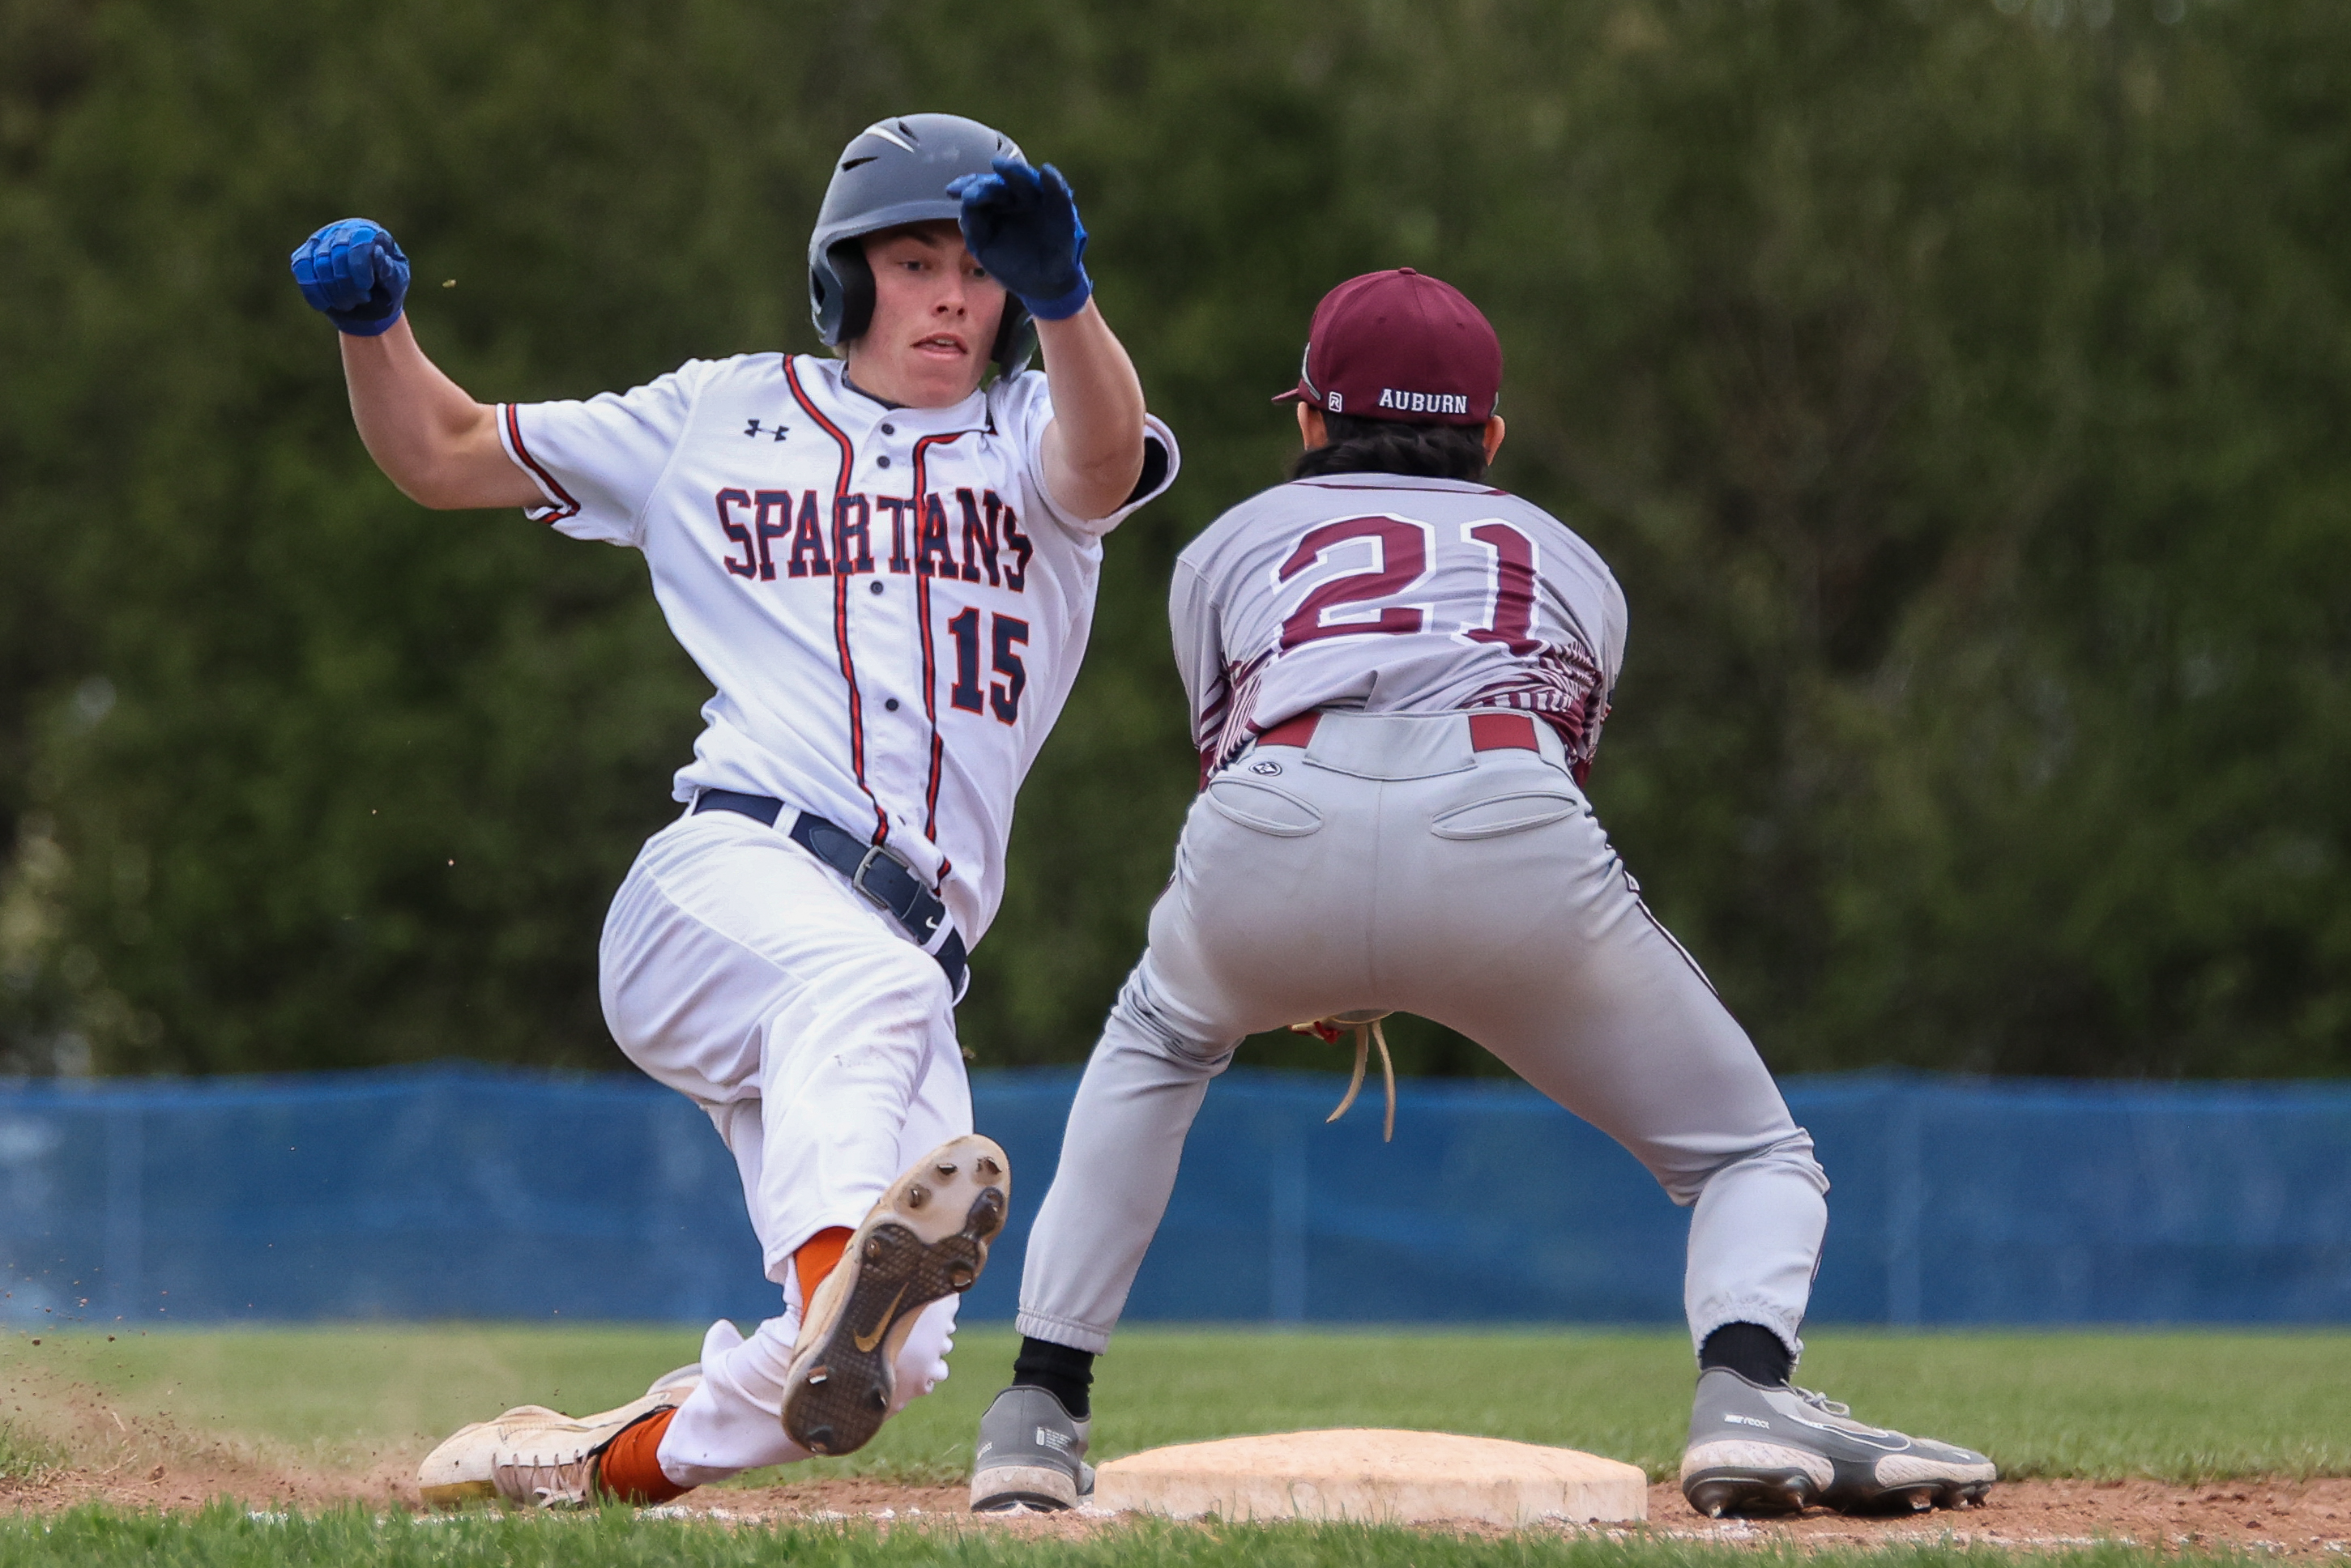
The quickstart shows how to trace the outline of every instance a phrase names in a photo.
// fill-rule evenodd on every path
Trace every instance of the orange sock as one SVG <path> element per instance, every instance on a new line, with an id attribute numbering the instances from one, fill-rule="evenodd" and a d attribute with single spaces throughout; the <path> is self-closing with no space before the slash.
<path id="1" fill-rule="evenodd" d="M 838 1264 L 852 1234 L 849 1227 L 834 1226 L 822 1230 L 808 1240 L 794 1254 L 794 1264 L 799 1286 L 802 1309 L 805 1313 L 818 1287 Z"/>
<path id="2" fill-rule="evenodd" d="M 660 1468 L 658 1448 L 677 1411 L 674 1407 L 664 1409 L 633 1422 L 614 1437 L 600 1457 L 598 1475 L 599 1490 L 609 1497 L 639 1506 L 652 1506 L 666 1502 L 693 1489 L 674 1483 Z"/>

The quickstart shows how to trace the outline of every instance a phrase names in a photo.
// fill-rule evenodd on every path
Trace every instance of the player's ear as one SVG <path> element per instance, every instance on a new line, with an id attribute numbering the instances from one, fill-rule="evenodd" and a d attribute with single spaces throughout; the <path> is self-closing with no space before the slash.
<path id="1" fill-rule="evenodd" d="M 1301 400 L 1294 406 L 1303 448 L 1310 450 L 1329 444 L 1327 427 L 1321 410 Z"/>
<path id="2" fill-rule="evenodd" d="M 1482 431 L 1482 442 L 1489 464 L 1493 462 L 1503 442 L 1505 432 L 1505 421 L 1498 415 L 1489 419 Z"/>

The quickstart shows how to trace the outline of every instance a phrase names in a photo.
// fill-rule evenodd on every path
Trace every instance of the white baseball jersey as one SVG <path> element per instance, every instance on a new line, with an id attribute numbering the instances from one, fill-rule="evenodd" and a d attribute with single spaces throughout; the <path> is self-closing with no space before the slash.
<path id="1" fill-rule="evenodd" d="M 642 550 L 669 628 L 713 685 L 694 760 L 674 775 L 678 800 L 710 787 L 773 797 L 886 845 L 937 890 L 967 945 L 976 945 L 1001 899 L 1004 854 L 1017 791 L 1065 701 L 1088 637 L 1104 534 L 1173 482 L 1178 452 L 1165 426 L 1150 421 L 1144 485 L 1110 517 L 1076 519 L 1056 507 L 1042 480 L 1040 441 L 1053 412 L 1043 373 L 1025 372 L 945 409 L 893 408 L 847 387 L 839 361 L 770 353 L 687 364 L 625 394 L 497 408 L 502 441 L 547 497 L 527 514 L 569 535 Z"/>
<path id="2" fill-rule="evenodd" d="M 1622 662 L 1627 615 L 1623 592 L 1596 552 L 1562 523 L 1529 502 L 1478 483 L 1352 472 L 1299 481 L 1272 488 L 1228 511 L 1180 554 L 1172 585 L 1170 617 L 1204 774 L 1222 765 L 1258 734 L 1295 715 L 1323 707 L 1378 713 L 1422 713 L 1498 707 L 1531 712 L 1559 730 L 1579 779 L 1587 773 Z"/>

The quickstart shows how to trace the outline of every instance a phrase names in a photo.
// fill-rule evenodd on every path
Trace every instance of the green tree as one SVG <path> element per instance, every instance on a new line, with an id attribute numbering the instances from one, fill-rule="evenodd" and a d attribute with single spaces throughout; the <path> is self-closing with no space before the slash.
<path id="1" fill-rule="evenodd" d="M 1086 208 L 1102 298 L 1186 450 L 1179 489 L 1113 537 L 1090 661 L 1022 801 L 1007 900 L 962 1020 L 983 1062 L 1074 1060 L 1134 954 L 1193 780 L 1162 610 L 1174 553 L 1224 506 L 1278 477 L 1290 439 L 1279 409 L 1314 299 L 1352 272 L 1410 264 L 1458 282 L 1494 316 L 1509 356 L 1502 482 L 1560 512 L 1616 566 L 1634 607 L 1629 664 L 1593 788 L 1630 862 L 1778 1066 L 1920 1065 L 2091 1073 L 2342 1073 L 2346 1046 L 2346 511 L 2351 18 L 2330 0 L 1369 0 L 1305 11 L 1209 0 L 613 5 L 114 0 L 0 0 L 0 1038 L 34 1068 L 78 1034 L 110 1071 L 287 1069 L 445 1054 L 614 1065 L 593 999 L 596 927 L 636 843 L 662 823 L 704 688 L 663 628 L 634 557 L 553 537 L 511 515 L 427 515 L 376 475 L 349 427 L 329 332 L 299 304 L 282 258 L 317 223 L 357 211 L 389 223 L 419 264 L 419 335 L 477 396 L 530 400 L 632 385 L 689 356 L 808 346 L 798 261 L 832 151 L 872 117 L 919 104 L 986 117 L 1069 172 Z M 1402 1025 L 1407 1067 L 1489 1071 L 1466 1042 Z M 1320 1046 L 1263 1042 L 1258 1060 L 1330 1062 Z"/>

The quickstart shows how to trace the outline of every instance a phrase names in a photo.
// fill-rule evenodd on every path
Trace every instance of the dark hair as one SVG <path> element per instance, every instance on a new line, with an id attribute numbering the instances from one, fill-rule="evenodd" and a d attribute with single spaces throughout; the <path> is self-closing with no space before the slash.
<path id="1" fill-rule="evenodd" d="M 1404 422 L 1326 412 L 1322 417 L 1329 440 L 1325 445 L 1306 450 L 1294 460 L 1290 472 L 1292 480 L 1349 472 L 1380 472 L 1468 481 L 1483 481 L 1488 469 L 1483 426 Z"/>

